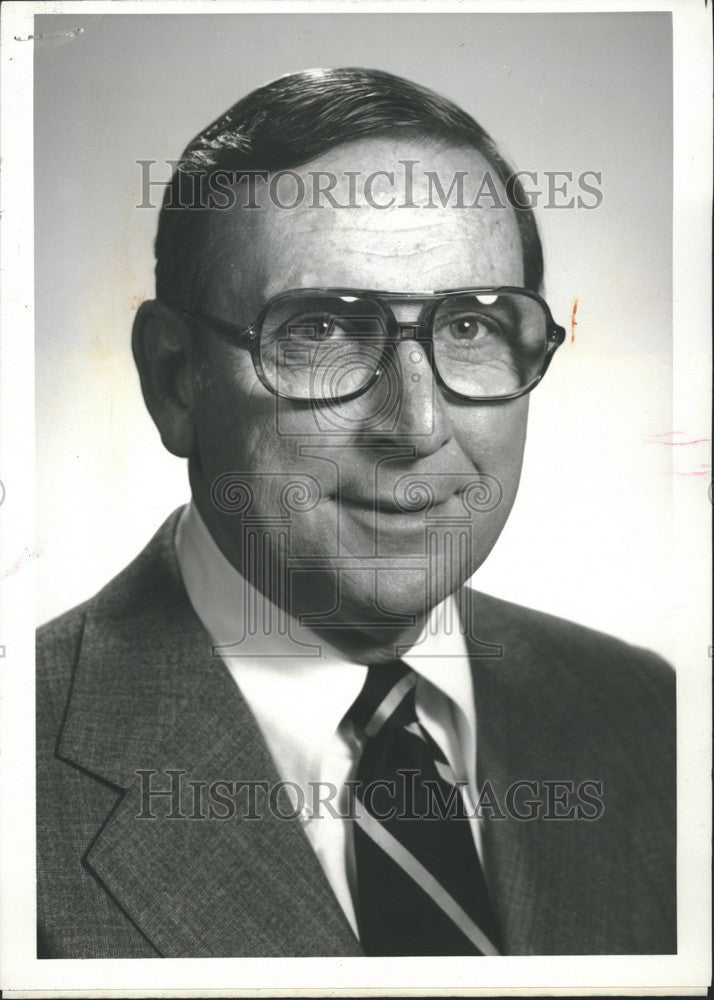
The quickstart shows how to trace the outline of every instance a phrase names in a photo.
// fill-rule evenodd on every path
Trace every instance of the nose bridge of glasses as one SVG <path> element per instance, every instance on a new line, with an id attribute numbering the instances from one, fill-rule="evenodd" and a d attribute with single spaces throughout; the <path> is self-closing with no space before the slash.
<path id="1" fill-rule="evenodd" d="M 388 306 L 391 313 L 393 335 L 396 341 L 415 339 L 421 339 L 424 335 L 427 323 L 426 322 L 432 300 L 429 292 L 422 295 L 409 295 L 403 294 L 393 297 L 388 295 L 384 296 L 384 301 Z"/>

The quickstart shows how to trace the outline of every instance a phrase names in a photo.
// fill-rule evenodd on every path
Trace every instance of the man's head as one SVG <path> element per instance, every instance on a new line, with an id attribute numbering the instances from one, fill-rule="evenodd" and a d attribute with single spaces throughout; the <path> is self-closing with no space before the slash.
<path id="1" fill-rule="evenodd" d="M 488 294 L 480 314 L 456 315 L 464 300 L 450 298 L 445 306 L 450 342 L 438 363 L 433 299 L 423 291 L 512 286 L 538 292 L 542 277 L 542 253 L 532 212 L 512 207 L 524 201 L 520 186 L 488 137 L 472 119 L 447 100 L 389 74 L 359 70 L 295 73 L 249 95 L 189 144 L 165 197 L 157 239 L 157 302 L 144 303 L 135 323 L 134 348 L 147 404 L 169 451 L 187 458 L 194 500 L 224 554 L 259 590 L 320 631 L 355 655 L 371 656 L 374 648 L 414 632 L 429 609 L 462 584 L 486 558 L 508 517 L 518 486 L 526 428 L 527 396 L 508 391 L 518 387 L 519 367 L 497 352 Z M 267 377 L 261 366 L 267 334 L 254 324 L 274 295 L 308 287 L 403 294 L 372 297 L 367 307 L 354 295 L 342 295 L 340 307 L 361 313 L 337 330 L 323 299 L 311 300 L 310 315 L 294 320 L 274 354 L 276 372 Z M 339 335 L 350 337 L 350 365 L 315 367 L 316 344 Z M 330 382 L 333 399 L 293 397 L 297 380 L 314 387 L 316 373 Z M 467 371 L 490 372 L 486 389 Z M 246 337 L 223 335 L 228 328 L 252 331 Z M 442 374 L 465 363 L 467 374 Z M 489 392 L 514 397 L 486 401 Z"/>

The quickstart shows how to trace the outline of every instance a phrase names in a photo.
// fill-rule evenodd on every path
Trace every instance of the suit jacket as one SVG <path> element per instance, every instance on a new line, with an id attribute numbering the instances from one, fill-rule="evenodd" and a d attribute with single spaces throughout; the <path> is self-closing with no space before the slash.
<path id="1" fill-rule="evenodd" d="M 172 542 L 178 512 L 171 516 L 136 560 L 92 599 L 39 629 L 37 664 L 38 953 L 40 957 L 360 956 L 362 951 L 299 824 L 266 814 L 258 821 L 238 816 L 226 821 L 167 819 L 168 806 L 154 819 L 138 818 L 142 811 L 140 769 L 186 771 L 186 779 L 279 780 L 255 720 L 191 606 L 182 582 Z M 506 954 L 670 953 L 676 951 L 674 714 L 674 673 L 660 658 L 593 631 L 468 590 L 469 641 L 478 717 L 477 752 L 479 787 L 488 786 L 497 803 L 483 829 L 484 860 Z M 601 781 L 603 813 L 596 819 L 516 818 L 503 807 L 510 786 L 527 780 L 541 797 L 545 781 Z"/>

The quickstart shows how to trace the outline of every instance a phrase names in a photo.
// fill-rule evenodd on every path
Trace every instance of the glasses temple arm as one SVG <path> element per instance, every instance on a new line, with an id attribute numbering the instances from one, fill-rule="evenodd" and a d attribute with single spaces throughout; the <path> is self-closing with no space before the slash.
<path id="1" fill-rule="evenodd" d="M 220 335 L 239 346 L 254 339 L 256 332 L 254 326 L 243 328 L 225 321 L 183 308 L 178 308 L 174 310 L 183 318 L 198 324 Z"/>

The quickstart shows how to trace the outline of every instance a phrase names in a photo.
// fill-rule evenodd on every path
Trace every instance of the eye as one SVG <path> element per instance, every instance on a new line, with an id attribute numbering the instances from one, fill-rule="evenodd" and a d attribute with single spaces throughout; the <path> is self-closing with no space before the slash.
<path id="1" fill-rule="evenodd" d="M 463 317 L 451 323 L 453 335 L 459 339 L 473 339 L 480 334 L 483 335 L 484 327 L 475 317 Z"/>
<path id="2" fill-rule="evenodd" d="M 498 335 L 501 331 L 497 324 L 492 320 L 488 320 L 482 315 L 474 313 L 466 313 L 459 315 L 444 316 L 438 324 L 438 331 L 455 340 L 470 341 L 481 340 L 490 335 Z"/>

